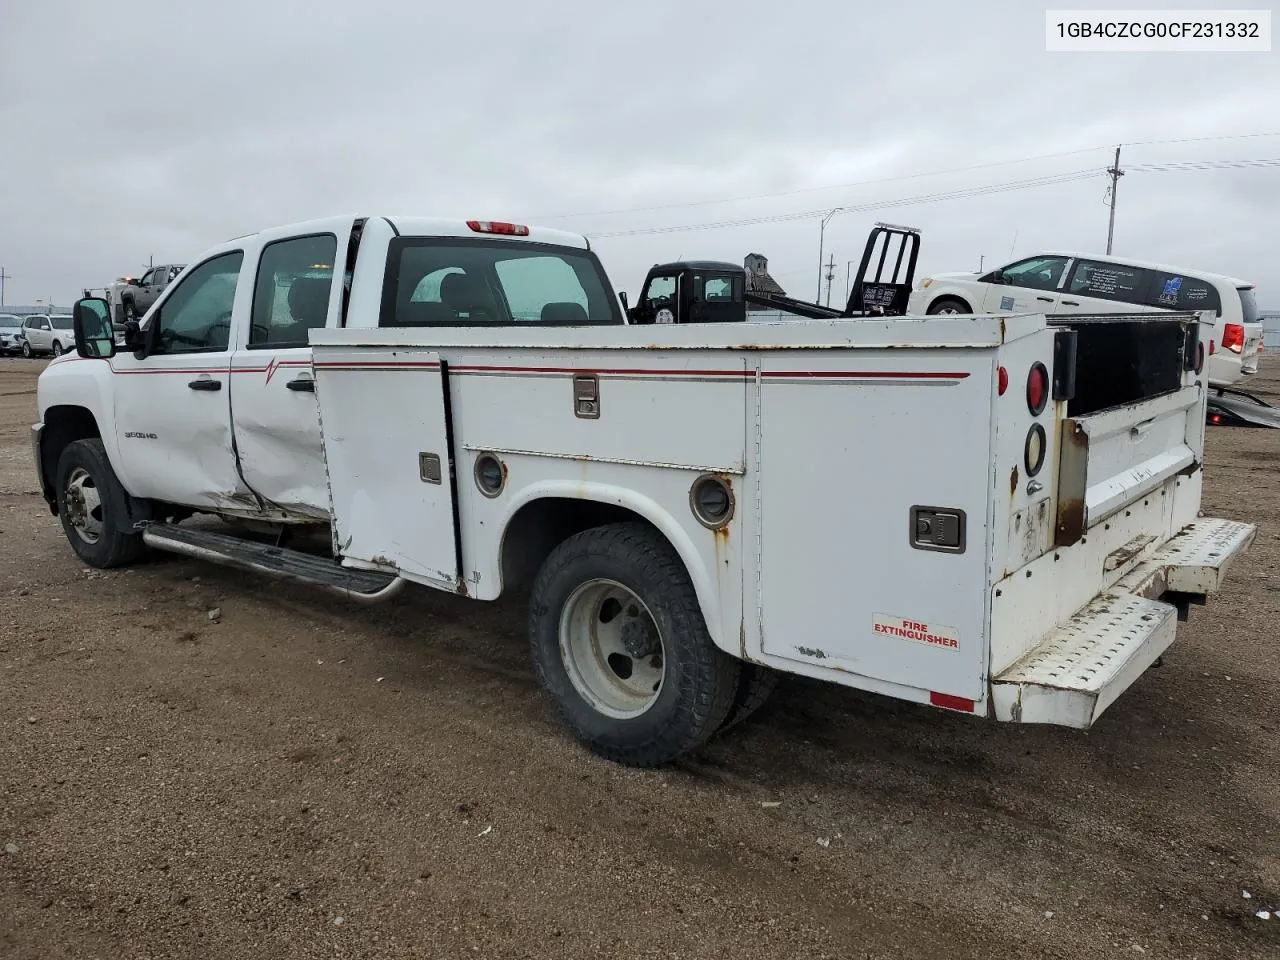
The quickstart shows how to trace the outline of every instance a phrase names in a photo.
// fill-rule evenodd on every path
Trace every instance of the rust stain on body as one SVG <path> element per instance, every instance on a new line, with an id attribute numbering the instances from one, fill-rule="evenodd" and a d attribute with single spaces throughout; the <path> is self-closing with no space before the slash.
<path id="1" fill-rule="evenodd" d="M 1010 479 L 1010 490 L 1011 496 L 1015 495 L 1018 486 L 1019 476 L 1018 466 L 1015 464 L 1012 469 Z"/>

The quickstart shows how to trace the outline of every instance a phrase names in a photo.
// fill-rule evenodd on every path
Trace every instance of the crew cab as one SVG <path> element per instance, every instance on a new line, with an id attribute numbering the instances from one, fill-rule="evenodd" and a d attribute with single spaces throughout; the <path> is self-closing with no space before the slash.
<path id="1" fill-rule="evenodd" d="M 1113 256 L 1049 250 L 986 272 L 936 273 L 922 279 L 909 302 L 909 312 L 924 314 L 956 314 L 1036 311 L 1052 317 L 1154 310 L 1212 310 L 1216 316 L 1215 329 L 1209 340 L 1208 380 L 1212 387 L 1229 388 L 1257 372 L 1264 332 L 1252 283 L 1209 272 Z"/>
<path id="2" fill-rule="evenodd" d="M 41 489 L 76 555 L 94 568 L 126 565 L 150 547 L 309 583 L 363 602 L 380 601 L 412 584 L 483 601 L 527 590 L 529 639 L 536 672 L 574 735 L 599 754 L 625 764 L 656 765 L 686 754 L 757 709 L 781 673 L 798 674 L 990 720 L 1087 728 L 1174 642 L 1177 621 L 1218 589 L 1232 559 L 1253 540 L 1253 525 L 1200 516 L 1209 313 L 1077 318 L 1053 324 L 1040 312 L 964 317 L 840 317 L 752 323 L 628 324 L 601 264 L 584 237 L 510 223 L 351 216 L 277 228 L 216 245 L 190 265 L 116 348 L 106 302 L 89 297 L 76 303 L 76 350 L 41 373 L 32 448 Z M 308 550 L 284 534 L 308 526 L 327 532 L 327 551 Z M 251 521 L 268 536 L 232 535 L 203 516 Z"/>

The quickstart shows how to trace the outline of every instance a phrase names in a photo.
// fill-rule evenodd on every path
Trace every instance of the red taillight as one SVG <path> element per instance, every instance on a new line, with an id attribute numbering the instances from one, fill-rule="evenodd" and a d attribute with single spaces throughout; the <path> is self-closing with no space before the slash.
<path id="1" fill-rule="evenodd" d="M 1026 396 L 1029 409 L 1033 416 L 1038 416 L 1044 410 L 1048 400 L 1049 388 L 1049 379 L 1047 369 L 1043 363 L 1037 362 L 1031 367 L 1028 377 Z"/>
<path id="2" fill-rule="evenodd" d="M 517 236 L 529 236 L 529 230 L 527 226 L 503 222 L 468 220 L 467 224 L 470 229 L 476 232 L 493 234 Z"/>
<path id="3" fill-rule="evenodd" d="M 1221 416 L 1217 414 L 1211 414 L 1211 422 L 1215 424 L 1221 424 Z"/>
<path id="4" fill-rule="evenodd" d="M 1216 345 L 1215 341 L 1211 338 L 1209 346 L 1209 355 L 1211 356 L 1215 353 L 1216 349 Z"/>
<path id="5" fill-rule="evenodd" d="M 1240 324 L 1229 323 L 1225 325 L 1223 341 L 1223 347 L 1236 353 L 1241 353 L 1244 345 L 1244 327 Z"/>
<path id="6" fill-rule="evenodd" d="M 1002 396 L 1006 393 L 1009 383 L 1009 377 L 1007 369 L 1002 366 L 998 370 L 998 395 Z"/>

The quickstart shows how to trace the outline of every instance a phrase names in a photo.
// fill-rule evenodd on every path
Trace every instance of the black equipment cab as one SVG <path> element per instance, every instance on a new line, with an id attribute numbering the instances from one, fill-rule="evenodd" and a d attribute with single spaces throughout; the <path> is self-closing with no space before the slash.
<path id="1" fill-rule="evenodd" d="M 877 223 L 870 233 L 847 304 L 841 309 L 793 298 L 765 289 L 750 289 L 748 271 L 742 266 L 722 261 L 682 261 L 654 265 L 648 273 L 635 307 L 628 305 L 625 293 L 620 296 L 631 324 L 664 324 L 745 322 L 749 307 L 783 312 L 811 319 L 823 319 L 904 315 L 911 294 L 920 243 L 918 229 Z M 895 251 L 892 273 L 885 275 L 891 251 Z M 872 278 L 867 277 L 873 259 L 877 260 Z"/>

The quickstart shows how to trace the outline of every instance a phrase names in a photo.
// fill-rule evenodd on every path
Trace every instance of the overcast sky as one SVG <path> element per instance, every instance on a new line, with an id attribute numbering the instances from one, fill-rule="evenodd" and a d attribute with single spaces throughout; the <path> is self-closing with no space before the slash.
<path id="1" fill-rule="evenodd" d="M 52 296 L 66 306 L 80 291 L 157 262 L 185 262 L 213 243 L 259 228 L 332 213 L 411 214 L 524 220 L 591 234 L 616 287 L 635 294 L 649 264 L 682 256 L 735 260 L 760 251 L 790 294 L 811 298 L 818 290 L 818 218 L 640 236 L 602 236 L 638 229 L 740 220 L 887 201 L 1094 169 L 1088 180 L 834 216 L 826 229 L 826 251 L 837 259 L 836 297 L 876 218 L 923 227 L 922 270 L 972 270 L 1052 247 L 1102 251 L 1106 240 L 1105 169 L 1114 143 L 1280 132 L 1280 54 L 1052 54 L 1045 52 L 1044 3 L 986 1 L 980 5 L 924 0 L 893 3 L 516 0 L 262 0 L 209 3 L 137 0 L 0 0 L 0 253 L 10 305 Z M 1115 252 L 1255 280 L 1263 306 L 1280 305 L 1280 166 L 1174 172 L 1132 171 L 1120 181 Z M 1280 136 L 1125 146 L 1121 165 L 1280 158 Z M 1025 163 L 1000 162 L 1080 151 Z"/>

